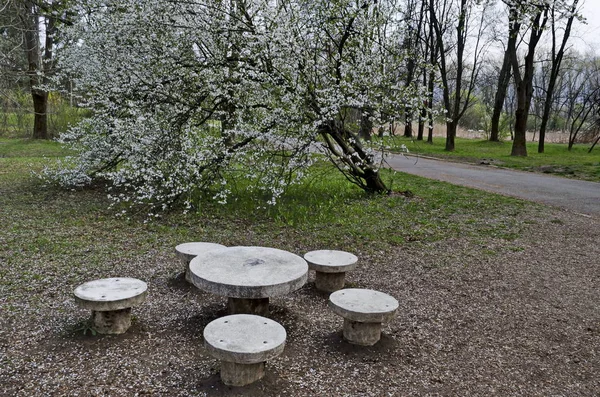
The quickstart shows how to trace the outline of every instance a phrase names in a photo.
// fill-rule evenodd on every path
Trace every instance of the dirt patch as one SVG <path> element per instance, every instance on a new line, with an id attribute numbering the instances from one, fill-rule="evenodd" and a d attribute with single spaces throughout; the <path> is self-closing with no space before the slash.
<path id="1" fill-rule="evenodd" d="M 71 395 L 100 396 L 200 396 L 317 396 L 421 396 L 425 395 L 538 396 L 560 395 L 596 396 L 600 387 L 600 304 L 598 294 L 600 282 L 600 221 L 549 209 L 543 218 L 529 224 L 515 241 L 454 238 L 426 244 L 407 244 L 381 253 L 359 254 L 360 268 L 348 274 L 348 285 L 379 290 L 395 296 L 401 304 L 396 318 L 384 327 L 382 341 L 372 348 L 352 346 L 342 340 L 342 320 L 327 308 L 327 296 L 314 290 L 313 276 L 305 286 L 289 296 L 272 299 L 271 318 L 285 326 L 289 336 L 284 354 L 268 363 L 266 378 L 245 388 L 229 388 L 219 381 L 218 364 L 203 348 L 202 331 L 209 322 L 225 314 L 225 299 L 195 290 L 180 277 L 180 264 L 174 256 L 149 253 L 136 263 L 115 263 L 114 273 L 133 274 L 149 282 L 149 301 L 134 309 L 135 323 L 126 334 L 118 336 L 94 336 L 74 330 L 90 313 L 75 306 L 70 294 L 77 283 L 65 278 L 49 298 L 43 289 L 33 290 L 7 302 L 4 296 L 0 321 L 0 395 L 13 396 Z M 4 272 L 2 283 L 15 282 Z M 171 247 L 157 247 L 157 252 L 171 252 Z M 94 271 L 83 270 L 90 278 Z"/>

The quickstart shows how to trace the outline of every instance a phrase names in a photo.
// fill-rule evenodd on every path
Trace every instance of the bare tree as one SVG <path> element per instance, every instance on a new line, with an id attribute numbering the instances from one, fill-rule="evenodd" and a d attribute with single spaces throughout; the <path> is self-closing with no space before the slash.
<path id="1" fill-rule="evenodd" d="M 518 21 L 522 19 L 526 19 L 528 24 L 527 28 L 530 32 L 527 44 L 527 52 L 525 56 L 523 70 L 519 64 L 516 42 L 509 42 L 507 48 L 511 61 L 514 81 L 516 88 L 517 106 L 515 114 L 515 122 L 514 137 L 511 154 L 513 156 L 527 156 L 526 141 L 526 137 L 527 123 L 533 91 L 533 82 L 535 51 L 547 23 L 549 6 L 545 0 L 538 0 L 534 1 L 528 0 L 503 0 L 509 7 L 509 16 L 511 24 L 519 23 Z"/>
<path id="2" fill-rule="evenodd" d="M 418 84 L 417 77 L 418 59 L 422 56 L 421 49 L 420 40 L 423 32 L 426 9 L 426 2 L 414 0 L 407 0 L 405 16 L 406 32 L 404 36 L 403 48 L 407 55 L 407 67 L 406 80 L 405 84 L 407 87 Z M 414 109 L 411 105 L 406 105 L 404 111 L 405 124 L 404 137 L 412 137 L 412 124 L 415 112 L 420 112 L 420 109 Z"/>
<path id="3" fill-rule="evenodd" d="M 573 0 L 566 13 L 567 17 L 563 35 L 560 46 L 557 52 L 557 32 L 559 29 L 558 22 L 564 15 L 563 11 L 557 9 L 557 3 L 553 1 L 550 11 L 551 28 L 552 38 L 551 61 L 551 70 L 548 83 L 539 133 L 538 153 L 544 153 L 545 134 L 550 114 L 553 97 L 557 79 L 564 55 L 566 46 L 570 35 L 573 22 L 577 16 L 577 8 L 579 0 Z"/>
<path id="4" fill-rule="evenodd" d="M 499 71 L 497 86 L 494 102 L 494 106 L 491 121 L 490 141 L 499 142 L 499 124 L 506 95 L 506 92 L 510 82 L 511 74 L 511 63 L 510 54 L 508 48 L 517 48 L 517 42 L 521 25 L 516 15 L 516 9 L 512 7 L 509 11 L 509 24 L 507 44 L 504 52 L 502 65 Z"/>
<path id="5" fill-rule="evenodd" d="M 594 115 L 598 113 L 600 102 L 600 71 L 597 59 L 587 59 L 580 63 L 580 68 L 576 73 L 575 80 L 578 87 L 576 91 L 577 95 L 572 102 L 574 102 L 573 110 L 570 119 L 568 149 L 570 151 L 579 138 L 581 132 L 589 128 L 594 128 L 594 123 L 590 123 L 590 119 Z"/>
<path id="6" fill-rule="evenodd" d="M 471 103 L 472 95 L 480 68 L 481 58 L 487 47 L 483 42 L 483 34 L 486 12 L 489 6 L 488 2 L 481 2 L 473 0 L 429 0 L 430 23 L 432 24 L 435 36 L 435 43 L 439 53 L 438 67 L 440 72 L 443 94 L 444 105 L 447 119 L 446 124 L 447 130 L 445 150 L 452 152 L 455 148 L 455 140 L 458 123 Z M 465 53 L 470 35 L 471 19 L 475 11 L 480 11 L 479 18 L 474 36 L 473 57 L 470 65 L 466 64 Z M 450 34 L 455 29 L 456 37 Z"/>
<path id="7" fill-rule="evenodd" d="M 7 0 L 2 3 L 0 10 L 4 24 L 8 23 L 13 37 L 18 39 L 10 49 L 2 48 L 2 62 L 1 66 L 5 72 L 8 71 L 12 79 L 26 77 L 33 102 L 34 118 L 32 137 L 38 139 L 46 139 L 50 138 L 48 131 L 48 117 L 47 113 L 48 101 L 48 93 L 41 87 L 47 82 L 46 77 L 53 72 L 53 51 L 57 21 L 62 19 L 60 11 L 64 6 L 64 2 L 53 0 Z M 17 49 L 22 55 L 23 61 L 16 59 Z"/>

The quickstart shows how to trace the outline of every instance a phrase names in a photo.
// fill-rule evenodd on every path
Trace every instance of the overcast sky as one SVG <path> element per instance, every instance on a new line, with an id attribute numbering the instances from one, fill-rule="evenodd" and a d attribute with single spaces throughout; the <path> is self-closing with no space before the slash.
<path id="1" fill-rule="evenodd" d="M 598 54 L 600 54 L 600 0 L 584 0 L 581 10 L 581 14 L 587 19 L 587 25 L 577 24 L 576 31 L 573 32 L 573 45 L 582 51 L 593 50 Z"/>

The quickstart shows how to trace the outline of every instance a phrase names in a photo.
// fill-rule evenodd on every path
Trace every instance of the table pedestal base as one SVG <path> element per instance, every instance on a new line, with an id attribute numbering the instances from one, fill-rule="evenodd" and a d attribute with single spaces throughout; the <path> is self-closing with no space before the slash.
<path id="1" fill-rule="evenodd" d="M 221 361 L 221 365 L 220 374 L 222 382 L 226 385 L 233 386 L 245 386 L 261 379 L 265 373 L 264 369 L 266 364 L 263 362 L 252 364 L 242 364 L 231 362 Z"/>
<path id="2" fill-rule="evenodd" d="M 381 334 L 382 323 L 365 323 L 353 321 L 348 319 L 344 319 L 343 334 L 344 338 L 350 343 L 365 346 L 370 346 L 375 344 L 380 340 Z"/>
<path id="3" fill-rule="evenodd" d="M 315 281 L 315 285 L 318 290 L 328 292 L 334 292 L 343 288 L 345 283 L 345 272 L 337 273 L 328 273 L 316 271 Z"/>
<path id="4" fill-rule="evenodd" d="M 110 311 L 92 311 L 92 319 L 93 327 L 99 334 L 121 334 L 126 332 L 131 325 L 131 308 L 126 308 L 126 309 Z"/>
<path id="5" fill-rule="evenodd" d="M 193 284 L 192 279 L 191 273 L 188 266 L 184 271 L 184 275 L 185 279 L 188 283 Z"/>
<path id="6" fill-rule="evenodd" d="M 247 364 L 240 364 L 227 361 L 221 361 L 221 380 L 228 386 L 245 386 L 255 382 L 265 376 L 265 363 Z"/>
<path id="7" fill-rule="evenodd" d="M 240 298 L 236 298 L 228 297 L 228 306 L 229 314 L 252 314 L 262 316 L 268 316 L 269 312 L 269 298 L 250 299 Z"/>

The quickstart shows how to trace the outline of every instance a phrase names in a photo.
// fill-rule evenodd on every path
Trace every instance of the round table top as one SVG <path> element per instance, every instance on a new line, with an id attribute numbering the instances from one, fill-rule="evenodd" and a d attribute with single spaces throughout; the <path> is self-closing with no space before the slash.
<path id="1" fill-rule="evenodd" d="M 391 296 L 382 292 L 368 289 L 342 289 L 331 294 L 329 298 L 329 305 L 333 312 L 343 317 L 353 321 L 362 322 L 382 322 L 388 320 L 398 308 L 399 304 L 397 300 Z"/>
<path id="2" fill-rule="evenodd" d="M 308 266 L 305 260 L 298 256 L 289 252 L 273 248 L 259 247 L 230 247 L 223 250 L 210 251 L 200 254 L 190 262 L 190 270 L 192 283 L 198 288 L 214 294 L 235 298 L 256 299 L 287 294 L 303 286 L 307 280 Z"/>
<path id="3" fill-rule="evenodd" d="M 317 250 L 309 252 L 304 255 L 304 259 L 308 262 L 310 268 L 317 271 L 327 273 L 335 273 L 346 272 L 355 269 L 357 264 L 358 257 L 348 252 L 336 250 Z"/>
<path id="4" fill-rule="evenodd" d="M 263 362 L 282 353 L 284 348 L 286 337 L 286 332 L 283 326 L 276 322 L 267 318 L 255 315 L 243 314 L 237 314 L 219 318 L 213 321 L 206 326 L 203 334 L 206 347 L 214 357 L 220 360 L 244 364 Z"/>
<path id="5" fill-rule="evenodd" d="M 226 248 L 226 246 L 219 244 L 215 243 L 203 242 L 186 242 L 188 243 L 183 243 L 176 246 L 175 250 L 177 254 L 184 257 L 189 260 L 201 253 L 205 252 L 209 250 L 219 249 Z"/>
<path id="6" fill-rule="evenodd" d="M 100 311 L 109 311 L 129 308 L 142 302 L 146 299 L 147 285 L 145 282 L 134 278 L 120 277 L 95 280 L 85 283 L 77 287 L 74 292 L 75 298 L 79 306 L 93 310 Z"/>

